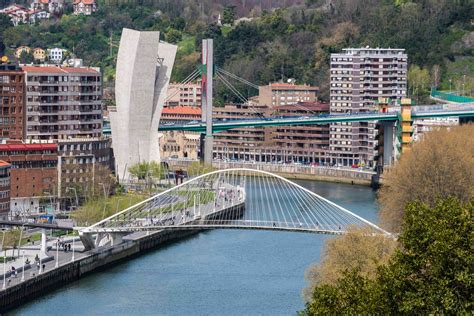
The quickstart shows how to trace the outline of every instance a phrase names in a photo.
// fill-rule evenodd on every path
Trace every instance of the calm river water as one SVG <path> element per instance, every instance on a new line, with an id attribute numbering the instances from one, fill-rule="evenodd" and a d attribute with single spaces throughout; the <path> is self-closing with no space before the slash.
<path id="1" fill-rule="evenodd" d="M 144 255 L 115 267 L 89 276 L 37 299 L 11 312 L 11 315 L 205 315 L 293 315 L 304 307 L 300 292 L 305 286 L 304 273 L 311 263 L 319 260 L 323 244 L 327 236 L 304 233 L 240 230 L 215 230 L 205 232 Z M 339 204 L 371 221 L 377 221 L 377 206 L 374 192 L 368 187 L 319 182 L 299 181 L 301 185 Z"/>

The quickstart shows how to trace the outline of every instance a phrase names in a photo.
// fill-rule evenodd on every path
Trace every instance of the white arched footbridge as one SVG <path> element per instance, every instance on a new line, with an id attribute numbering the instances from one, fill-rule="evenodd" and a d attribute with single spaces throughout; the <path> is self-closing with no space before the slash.
<path id="1" fill-rule="evenodd" d="M 260 229 L 331 234 L 344 234 L 349 226 L 370 227 L 375 233 L 391 235 L 388 232 L 348 210 L 295 183 L 275 174 L 259 170 L 238 168 L 215 171 L 199 176 L 156 195 L 109 217 L 81 231 L 82 236 L 89 236 L 93 234 L 122 236 L 139 231 L 177 230 L 188 229 Z"/>

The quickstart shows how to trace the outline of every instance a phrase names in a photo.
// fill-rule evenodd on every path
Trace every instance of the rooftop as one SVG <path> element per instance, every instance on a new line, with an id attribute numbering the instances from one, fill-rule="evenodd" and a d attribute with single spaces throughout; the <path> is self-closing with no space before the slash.
<path id="1" fill-rule="evenodd" d="M 42 150 L 57 150 L 57 144 L 0 144 L 0 151 L 23 151 Z"/>
<path id="2" fill-rule="evenodd" d="M 200 107 L 184 106 L 177 106 L 173 107 L 169 107 L 163 108 L 162 113 L 163 114 L 171 114 L 178 115 L 176 114 L 193 115 L 200 115 L 202 114 L 201 109 Z"/>
<path id="3" fill-rule="evenodd" d="M 68 67 L 54 66 L 48 65 L 50 66 L 22 66 L 23 71 L 31 73 L 50 73 L 54 74 L 73 73 L 81 73 L 98 74 L 100 73 L 96 70 L 92 68 L 82 67 Z"/>

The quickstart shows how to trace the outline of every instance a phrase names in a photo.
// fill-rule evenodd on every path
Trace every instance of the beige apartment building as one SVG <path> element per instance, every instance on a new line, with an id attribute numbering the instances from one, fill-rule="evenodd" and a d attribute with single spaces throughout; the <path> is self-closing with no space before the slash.
<path id="1" fill-rule="evenodd" d="M 201 84 L 197 83 L 177 84 L 179 83 L 170 83 L 168 88 L 167 95 L 167 99 L 165 103 L 165 107 L 184 106 L 193 106 L 191 107 L 201 106 Z"/>
<path id="2" fill-rule="evenodd" d="M 260 105 L 265 105 L 272 108 L 280 106 L 284 106 L 294 104 L 300 102 L 317 102 L 317 94 L 320 88 L 307 85 L 297 85 L 294 83 L 271 83 L 268 85 L 259 87 L 259 95 L 258 99 Z"/>

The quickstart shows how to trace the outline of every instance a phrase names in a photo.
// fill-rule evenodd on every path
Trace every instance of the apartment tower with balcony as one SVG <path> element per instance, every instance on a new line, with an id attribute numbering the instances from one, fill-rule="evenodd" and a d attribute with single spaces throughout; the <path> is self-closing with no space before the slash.
<path id="1" fill-rule="evenodd" d="M 23 70 L 26 74 L 27 138 L 33 140 L 55 140 L 90 137 L 100 137 L 102 133 L 102 84 L 100 72 L 96 69 L 83 67 L 79 68 L 50 66 L 24 66 Z"/>
<path id="2" fill-rule="evenodd" d="M 335 114 L 363 113 L 377 110 L 377 99 L 382 98 L 388 98 L 393 102 L 407 96 L 407 55 L 404 49 L 378 48 L 368 48 L 351 48 L 343 49 L 342 53 L 331 54 L 330 75 L 330 113 Z M 376 159 L 376 148 L 377 144 L 376 129 L 376 122 L 355 122 L 351 123 L 344 123 L 330 124 L 330 145 L 331 163 L 346 166 L 356 164 L 364 164 L 368 166 L 373 166 Z"/>

